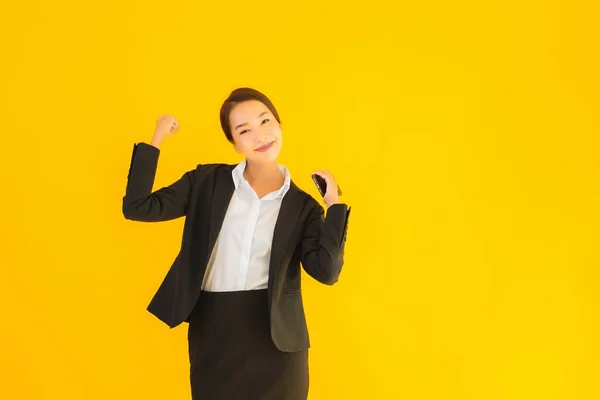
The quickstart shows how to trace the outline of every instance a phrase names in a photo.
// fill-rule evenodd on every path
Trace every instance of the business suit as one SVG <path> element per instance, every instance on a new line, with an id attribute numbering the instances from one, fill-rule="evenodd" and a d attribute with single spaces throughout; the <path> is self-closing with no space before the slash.
<path id="1" fill-rule="evenodd" d="M 195 169 L 185 172 L 180 179 L 170 185 L 152 192 L 160 150 L 143 142 L 134 145 L 122 210 L 126 219 L 147 222 L 166 221 L 185 216 L 181 247 L 173 263 L 147 308 L 155 316 L 172 328 L 189 321 L 189 317 L 200 295 L 200 288 L 208 260 L 223 222 L 234 189 L 231 174 L 234 164 L 198 164 Z M 326 216 L 323 207 L 311 196 L 292 183 L 282 202 L 274 233 L 269 267 L 268 300 L 270 327 L 272 340 L 279 350 L 286 352 L 302 351 L 310 347 L 310 343 L 301 296 L 300 264 L 311 277 L 322 283 L 332 285 L 338 281 L 344 261 L 344 250 L 350 210 L 345 204 L 335 204 L 328 208 Z"/>

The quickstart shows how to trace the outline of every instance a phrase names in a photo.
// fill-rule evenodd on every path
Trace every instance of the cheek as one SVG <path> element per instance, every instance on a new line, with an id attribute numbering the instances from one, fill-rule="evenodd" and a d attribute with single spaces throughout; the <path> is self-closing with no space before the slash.
<path id="1" fill-rule="evenodd" d="M 250 139 L 250 135 L 242 135 L 239 139 L 238 143 L 239 143 L 241 148 L 244 149 L 253 148 L 253 141 L 251 137 Z"/>

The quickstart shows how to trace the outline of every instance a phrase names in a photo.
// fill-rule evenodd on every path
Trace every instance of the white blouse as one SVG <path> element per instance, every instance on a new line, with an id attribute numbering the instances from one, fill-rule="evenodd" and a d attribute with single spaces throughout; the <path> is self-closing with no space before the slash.
<path id="1" fill-rule="evenodd" d="M 268 194 L 260 199 L 243 175 L 246 165 L 246 159 L 233 168 L 232 177 L 235 188 L 218 236 L 207 266 L 202 285 L 202 290 L 214 292 L 227 291 L 255 290 L 268 288 L 269 264 L 274 229 L 280 209 L 282 199 L 290 187 L 290 173 L 284 166 L 279 165 L 279 169 L 286 178 L 281 188 Z"/>

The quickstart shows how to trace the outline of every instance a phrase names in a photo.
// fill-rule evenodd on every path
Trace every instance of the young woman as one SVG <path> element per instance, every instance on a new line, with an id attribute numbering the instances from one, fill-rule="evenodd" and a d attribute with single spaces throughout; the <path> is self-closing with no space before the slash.
<path id="1" fill-rule="evenodd" d="M 238 164 L 200 164 L 172 184 L 152 192 L 161 143 L 179 130 L 179 122 L 170 115 L 160 116 L 151 143 L 134 143 L 122 213 L 129 220 L 151 222 L 171 220 L 185 215 L 185 220 L 180 251 L 148 307 L 149 311 L 172 328 L 184 322 L 189 322 L 188 333 L 191 391 L 193 399 L 302 400 L 307 399 L 309 382 L 308 361 L 309 338 L 301 295 L 301 265 L 309 276 L 327 285 L 337 283 L 342 267 L 348 220 L 351 209 L 339 201 L 336 181 L 328 171 L 314 171 L 326 180 L 327 188 L 323 198 L 327 211 L 310 195 L 295 185 L 287 168 L 276 163 L 283 141 L 279 115 L 271 102 L 264 94 L 249 88 L 240 88 L 233 91 L 223 104 L 220 113 L 222 130 L 236 152 L 243 154 L 244 160 Z"/>

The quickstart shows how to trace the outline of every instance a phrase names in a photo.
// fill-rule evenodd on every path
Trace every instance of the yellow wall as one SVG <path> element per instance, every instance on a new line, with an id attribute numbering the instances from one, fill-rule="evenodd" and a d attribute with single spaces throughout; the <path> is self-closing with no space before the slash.
<path id="1" fill-rule="evenodd" d="M 598 10 L 592 1 L 366 1 L 253 2 L 233 0 L 219 2 L 12 2 L 1 14 L 3 58 L 1 155 L 0 399 L 189 399 L 186 324 L 172 331 L 144 310 L 179 248 L 183 219 L 161 224 L 136 223 L 123 219 L 121 205 L 133 143 L 150 140 L 158 114 L 171 113 L 181 120 L 181 131 L 163 145 L 155 188 L 171 183 L 198 163 L 240 161 L 220 131 L 217 110 L 229 91 L 239 86 L 255 87 L 271 97 L 283 118 L 284 148 L 281 157 L 296 183 L 317 197 L 309 172 L 320 167 L 334 172 L 353 211 L 348 233 L 346 263 L 339 283 L 330 289 L 304 277 L 304 295 L 311 337 L 311 400 L 332 399 L 600 399 L 599 255 L 600 213 Z"/>

